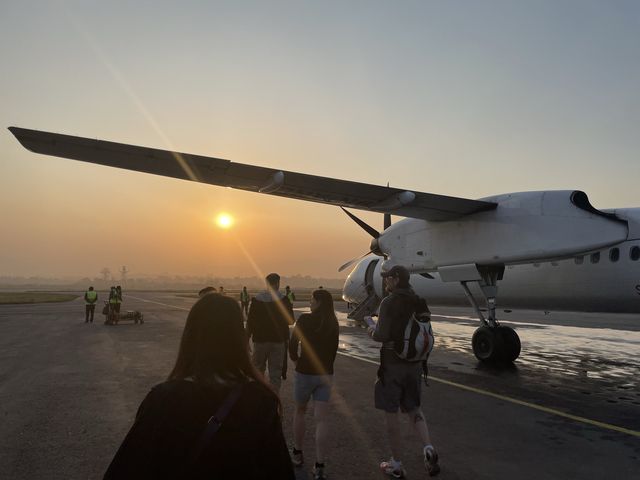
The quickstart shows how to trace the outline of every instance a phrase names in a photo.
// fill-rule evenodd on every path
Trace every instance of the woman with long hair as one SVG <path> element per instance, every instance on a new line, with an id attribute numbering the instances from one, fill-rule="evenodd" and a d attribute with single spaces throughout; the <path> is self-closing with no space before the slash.
<path id="1" fill-rule="evenodd" d="M 282 429 L 279 398 L 254 367 L 250 358 L 241 310 L 234 299 L 213 293 L 203 296 L 194 304 L 187 318 L 176 362 L 167 380 L 153 388 L 140 405 L 135 421 L 107 470 L 104 479 L 190 478 L 225 479 L 295 479 Z"/>
<path id="2" fill-rule="evenodd" d="M 294 445 L 292 458 L 294 465 L 300 466 L 305 462 L 302 451 L 305 431 L 305 414 L 309 400 L 314 399 L 316 462 L 314 468 L 314 479 L 324 480 L 326 443 L 328 439 L 328 427 L 327 420 L 333 380 L 333 366 L 337 352 L 339 328 L 334 309 L 333 298 L 328 290 L 318 289 L 313 292 L 310 302 L 311 313 L 301 315 L 295 325 L 289 346 L 290 357 L 296 364 L 294 392 L 296 407 L 294 418 Z M 302 349 L 299 355 L 299 345 Z"/>

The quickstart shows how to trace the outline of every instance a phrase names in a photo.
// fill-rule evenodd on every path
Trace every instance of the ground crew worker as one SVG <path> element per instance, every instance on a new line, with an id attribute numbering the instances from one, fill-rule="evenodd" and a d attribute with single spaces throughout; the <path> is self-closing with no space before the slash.
<path id="1" fill-rule="evenodd" d="M 89 322 L 93 323 L 94 317 L 95 308 L 98 297 L 96 290 L 95 292 L 93 286 L 90 286 L 88 290 L 85 292 L 84 297 L 86 304 L 86 310 L 85 323 L 89 323 Z"/>
<path id="2" fill-rule="evenodd" d="M 109 312 L 105 324 L 111 325 L 115 323 L 116 313 L 116 305 L 118 300 L 117 297 L 118 296 L 117 292 L 116 287 L 112 286 L 110 290 L 108 302 Z"/>
<path id="3" fill-rule="evenodd" d="M 289 288 L 291 287 L 287 285 L 285 288 L 285 295 L 289 300 L 292 305 L 296 299 L 294 292 Z"/>
<path id="4" fill-rule="evenodd" d="M 245 316 L 248 316 L 249 307 L 250 301 L 250 297 L 248 293 L 246 285 L 245 287 L 244 285 L 240 293 L 240 299 L 242 311 L 244 312 Z"/>
<path id="5" fill-rule="evenodd" d="M 120 285 L 119 284 L 116 288 L 116 294 L 115 311 L 116 315 L 115 322 L 117 324 L 119 320 L 119 316 L 121 307 L 122 299 L 122 289 Z"/>

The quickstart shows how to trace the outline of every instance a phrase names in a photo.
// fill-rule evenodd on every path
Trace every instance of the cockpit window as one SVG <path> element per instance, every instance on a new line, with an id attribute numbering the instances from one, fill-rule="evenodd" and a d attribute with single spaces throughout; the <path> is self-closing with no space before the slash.
<path id="1" fill-rule="evenodd" d="M 599 262 L 600 258 L 600 252 L 597 252 L 592 254 L 591 253 L 590 260 L 592 264 L 596 264 Z"/>
<path id="2" fill-rule="evenodd" d="M 609 258 L 611 262 L 616 262 L 619 260 L 620 254 L 619 249 L 617 248 L 612 248 L 609 252 Z"/>
<path id="3" fill-rule="evenodd" d="M 581 255 L 574 258 L 574 261 L 576 265 L 580 265 L 583 264 L 584 258 L 585 257 Z"/>
<path id="4" fill-rule="evenodd" d="M 640 247 L 638 246 L 633 246 L 630 250 L 630 258 L 632 261 L 636 261 L 640 259 Z"/>

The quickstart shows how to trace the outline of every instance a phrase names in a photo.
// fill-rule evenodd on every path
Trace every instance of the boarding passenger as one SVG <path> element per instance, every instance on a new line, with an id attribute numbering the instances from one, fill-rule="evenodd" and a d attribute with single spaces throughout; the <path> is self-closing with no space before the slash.
<path id="1" fill-rule="evenodd" d="M 398 265 L 383 273 L 386 289 L 391 293 L 380 303 L 379 320 L 375 327 L 368 330 L 374 340 L 382 343 L 380 351 L 381 363 L 378 373 L 378 379 L 375 385 L 375 407 L 386 412 L 387 435 L 392 455 L 390 461 L 383 461 L 380 465 L 381 470 L 386 474 L 396 478 L 402 478 L 405 474 L 401 461 L 400 442 L 400 427 L 399 410 L 407 414 L 413 427 L 421 441 L 425 467 L 430 476 L 436 475 L 440 470 L 437 453 L 431 442 L 429 431 L 425 417 L 420 407 L 420 400 L 423 365 L 423 361 L 411 362 L 399 357 L 394 348 L 396 342 L 403 343 L 405 328 L 413 315 L 428 314 L 426 303 L 415 294 L 409 283 L 410 275 L 405 267 Z"/>
<path id="2" fill-rule="evenodd" d="M 248 316 L 249 307 L 250 301 L 250 297 L 246 286 L 243 286 L 243 287 L 240 293 L 240 301 L 242 309 L 245 315 Z"/>
<path id="3" fill-rule="evenodd" d="M 313 399 L 314 403 L 316 462 L 314 468 L 314 480 L 325 480 L 325 452 L 329 435 L 327 418 L 333 380 L 333 367 L 338 346 L 338 337 L 339 329 L 331 294 L 325 290 L 315 290 L 310 299 L 311 314 L 301 314 L 296 323 L 289 344 L 289 356 L 296 364 L 294 395 L 296 406 L 293 424 L 294 434 L 294 443 L 292 459 L 294 465 L 300 466 L 304 463 L 303 448 L 305 429 L 305 414 L 309 400 Z M 302 353 L 298 354 L 299 345 Z"/>
<path id="4" fill-rule="evenodd" d="M 279 391 L 282 379 L 286 379 L 287 361 L 287 352 L 289 337 L 289 325 L 294 324 L 294 319 L 292 306 L 288 299 L 279 291 L 280 283 L 280 275 L 271 272 L 266 278 L 266 290 L 255 296 L 251 302 L 247 322 L 247 334 L 253 341 L 253 361 L 258 370 L 264 374 L 268 364 L 269 378 L 274 388 Z"/>
<path id="5" fill-rule="evenodd" d="M 198 292 L 198 296 L 201 297 L 209 293 L 215 293 L 216 291 L 215 287 L 210 286 L 206 286 L 208 287 L 205 287 Z"/>
<path id="6" fill-rule="evenodd" d="M 198 300 L 188 314 L 175 366 L 166 381 L 154 387 L 140 405 L 134 423 L 107 470 L 104 479 L 176 479 L 180 478 L 229 480 L 234 479 L 281 479 L 294 480 L 295 476 L 282 430 L 280 399 L 254 367 L 249 354 L 247 338 L 242 325 L 242 313 L 236 301 L 218 294 L 207 294 Z"/>
<path id="7" fill-rule="evenodd" d="M 225 295 L 224 287 L 222 286 L 219 287 L 219 291 L 218 293 L 222 295 Z"/>
<path id="8" fill-rule="evenodd" d="M 96 290 L 95 292 L 93 286 L 90 286 L 88 290 L 85 292 L 84 297 L 86 305 L 85 310 L 85 323 L 93 323 L 94 317 L 95 308 L 98 297 Z"/>

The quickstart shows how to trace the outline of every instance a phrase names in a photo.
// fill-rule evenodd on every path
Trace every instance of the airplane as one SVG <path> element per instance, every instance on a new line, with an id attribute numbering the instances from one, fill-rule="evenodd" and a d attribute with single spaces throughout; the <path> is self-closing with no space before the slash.
<path id="1" fill-rule="evenodd" d="M 232 162 L 228 160 L 15 127 L 8 128 L 26 149 L 37 153 L 186 180 L 338 206 L 372 237 L 368 253 L 342 265 L 340 271 L 357 264 L 345 281 L 344 299 L 360 304 L 351 315 L 356 317 L 373 308 L 383 295 L 379 272 L 400 264 L 412 272 L 412 284 L 418 293 L 426 296 L 431 304 L 456 304 L 452 287 L 460 288 L 481 322 L 472 337 L 473 353 L 482 362 L 513 362 L 520 355 L 521 343 L 515 330 L 499 323 L 496 314 L 499 282 L 502 290 L 501 305 L 514 307 L 640 313 L 640 291 L 636 263 L 640 257 L 640 208 L 599 210 L 592 206 L 586 194 L 578 190 L 521 192 L 504 194 L 473 200 L 305 174 Z M 384 213 L 384 230 L 379 232 L 344 208 Z M 476 300 L 479 296 L 485 300 L 486 316 Z M 389 217 L 393 214 L 404 218 L 392 224 Z"/>

